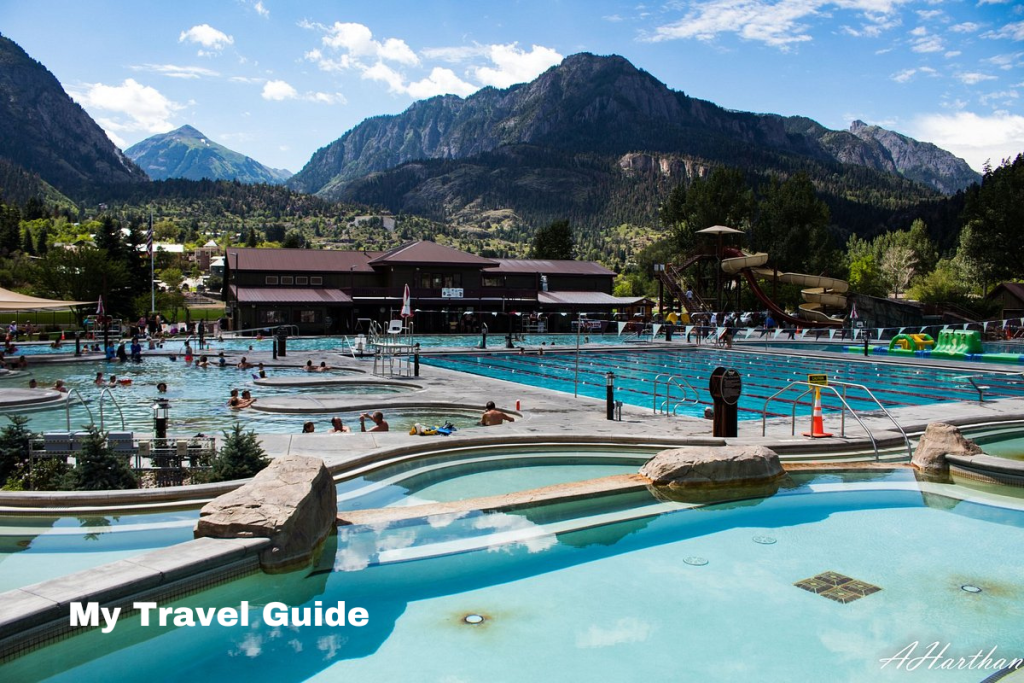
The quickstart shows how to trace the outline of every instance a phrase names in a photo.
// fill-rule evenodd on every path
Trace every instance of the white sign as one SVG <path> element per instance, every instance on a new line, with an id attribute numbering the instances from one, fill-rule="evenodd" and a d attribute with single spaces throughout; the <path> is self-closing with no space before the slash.
<path id="1" fill-rule="evenodd" d="M 464 294 L 463 288 L 442 288 L 442 298 L 463 298 Z"/>

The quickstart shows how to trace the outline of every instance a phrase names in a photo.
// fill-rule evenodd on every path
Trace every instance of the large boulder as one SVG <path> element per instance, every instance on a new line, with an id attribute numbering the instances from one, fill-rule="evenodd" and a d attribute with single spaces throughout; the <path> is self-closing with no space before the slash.
<path id="1" fill-rule="evenodd" d="M 683 447 L 661 451 L 641 468 L 640 473 L 658 486 L 713 487 L 732 487 L 768 483 L 782 477 L 785 473 L 775 452 L 762 446 L 737 446 L 719 447 Z"/>
<path id="2" fill-rule="evenodd" d="M 336 526 L 337 504 L 335 484 L 323 461 L 317 458 L 291 455 L 275 460 L 249 483 L 210 502 L 203 507 L 194 533 L 195 537 L 232 538 L 246 538 L 263 537 L 271 539 L 272 545 L 261 553 L 260 560 L 264 571 L 277 573 L 294 570 L 310 564 L 324 541 Z"/>
<path id="3" fill-rule="evenodd" d="M 982 454 L 982 449 L 973 441 L 963 436 L 961 432 L 956 426 L 946 423 L 936 422 L 928 425 L 925 432 L 920 439 L 911 461 L 914 467 L 928 474 L 941 475 L 948 475 L 949 467 L 946 457 L 947 454 L 962 455 L 968 456 Z"/>

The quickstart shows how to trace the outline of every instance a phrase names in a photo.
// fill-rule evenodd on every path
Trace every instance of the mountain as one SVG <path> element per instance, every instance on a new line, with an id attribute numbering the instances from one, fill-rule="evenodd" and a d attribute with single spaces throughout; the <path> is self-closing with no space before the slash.
<path id="1" fill-rule="evenodd" d="M 163 180 L 171 178 L 225 180 L 237 180 L 243 183 L 258 183 L 277 184 L 282 183 L 292 175 L 289 171 L 269 168 L 247 156 L 229 149 L 211 140 L 193 127 L 187 125 L 171 132 L 152 136 L 128 148 L 125 153 L 155 180 Z"/>
<path id="2" fill-rule="evenodd" d="M 832 131 L 809 119 L 732 111 L 672 90 L 622 57 L 584 54 L 572 55 L 534 80 L 502 90 L 488 87 L 466 98 L 445 95 L 416 103 L 399 115 L 369 118 L 314 154 L 304 168 L 287 182 L 289 187 L 325 197 L 381 204 L 394 211 L 421 211 L 438 218 L 461 216 L 478 220 L 510 210 L 521 217 L 532 212 L 534 220 L 576 209 L 587 222 L 594 223 L 593 208 L 638 222 L 648 221 L 667 187 L 721 164 L 740 166 L 756 176 L 807 171 L 820 191 L 841 202 L 859 194 L 867 201 L 897 202 L 902 206 L 936 196 L 918 182 L 940 192 L 952 192 L 977 180 L 962 161 L 934 147 L 894 134 L 859 135 L 849 131 Z M 610 207 L 598 188 L 620 194 L 627 204 Z M 890 141 L 897 137 L 906 143 L 898 147 Z"/>
<path id="3" fill-rule="evenodd" d="M 86 112 L 67 95 L 56 78 L 44 66 L 32 59 L 13 41 L 0 35 L 0 132 L 0 157 L 38 176 L 65 194 L 73 192 L 86 185 L 98 183 L 142 182 L 148 180 L 146 174 L 120 151 Z"/>
<path id="4" fill-rule="evenodd" d="M 875 142 L 885 151 L 899 173 L 904 176 L 935 188 L 946 194 L 951 194 L 972 184 L 981 182 L 981 175 L 970 168 L 965 161 L 930 143 L 921 142 L 895 132 L 876 126 L 870 126 L 860 121 L 853 121 L 849 132 L 865 142 Z"/>

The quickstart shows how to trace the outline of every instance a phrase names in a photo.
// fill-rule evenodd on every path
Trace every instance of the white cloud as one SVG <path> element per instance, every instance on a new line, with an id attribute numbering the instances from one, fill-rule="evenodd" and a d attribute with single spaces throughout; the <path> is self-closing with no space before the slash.
<path id="1" fill-rule="evenodd" d="M 947 51 L 944 55 L 945 58 L 953 58 L 961 55 L 962 53 L 961 51 L 957 50 L 953 50 L 951 51 Z"/>
<path id="2" fill-rule="evenodd" d="M 404 80 L 401 74 L 381 62 L 379 62 L 374 65 L 363 69 L 362 78 L 387 83 L 390 92 L 400 94 L 405 92 Z"/>
<path id="3" fill-rule="evenodd" d="M 419 59 L 416 55 L 402 39 L 388 38 L 382 43 L 373 39 L 372 31 L 363 24 L 336 22 L 327 29 L 322 41 L 325 46 L 338 50 L 343 50 L 352 57 L 391 61 L 407 65 L 419 65 Z"/>
<path id="4" fill-rule="evenodd" d="M 264 7 L 262 0 L 258 0 L 253 7 L 256 12 L 261 16 L 265 17 L 269 17 L 270 13 L 268 9 Z"/>
<path id="5" fill-rule="evenodd" d="M 474 45 L 470 46 L 430 48 L 423 49 L 420 54 L 426 59 L 431 60 L 438 60 L 453 63 L 460 63 L 481 57 L 485 57 L 489 54 L 490 46 L 484 45 Z"/>
<path id="6" fill-rule="evenodd" d="M 927 30 L 924 26 L 920 26 L 910 31 L 910 35 L 917 36 L 923 36 L 927 35 Z"/>
<path id="7" fill-rule="evenodd" d="M 310 101 L 327 104 L 347 104 L 347 99 L 340 93 L 334 93 L 314 92 L 303 97 Z"/>
<path id="8" fill-rule="evenodd" d="M 462 80 L 453 72 L 449 69 L 438 67 L 434 67 L 431 72 L 430 76 L 419 81 L 411 83 L 404 90 L 415 99 L 424 99 L 438 95 L 447 94 L 453 94 L 465 97 L 476 91 L 478 87 Z"/>
<path id="9" fill-rule="evenodd" d="M 1016 41 L 1024 40 L 1024 21 L 1013 23 L 1008 24 L 997 30 L 988 32 L 982 35 L 983 38 L 994 39 L 1010 39 Z"/>
<path id="10" fill-rule="evenodd" d="M 126 149 L 128 145 L 126 141 L 122 138 L 114 133 L 110 130 L 105 129 L 104 131 L 107 136 L 118 148 L 122 150 Z"/>
<path id="11" fill-rule="evenodd" d="M 945 48 L 940 37 L 932 35 L 933 36 L 924 36 L 912 41 L 912 51 L 920 53 L 942 52 Z"/>
<path id="12" fill-rule="evenodd" d="M 850 35 L 875 37 L 883 31 L 899 24 L 895 9 L 910 0 L 780 0 L 773 2 L 766 0 L 711 0 L 691 8 L 683 18 L 676 22 L 658 27 L 648 39 L 655 42 L 676 39 L 694 39 L 708 41 L 723 33 L 735 33 L 744 40 L 758 41 L 786 51 L 798 43 L 811 41 L 809 21 L 815 18 L 831 16 L 830 8 L 858 12 L 867 23 L 861 30 L 843 27 Z"/>
<path id="13" fill-rule="evenodd" d="M 989 63 L 1003 70 L 1009 70 L 1022 64 L 1022 58 L 1024 58 L 1024 51 L 1015 53 L 998 55 L 982 60 L 983 61 Z"/>
<path id="14" fill-rule="evenodd" d="M 978 0 L 978 5 L 980 6 L 988 4 L 996 5 L 997 4 L 1010 4 L 1014 0 Z"/>
<path id="15" fill-rule="evenodd" d="M 925 20 L 936 19 L 944 16 L 944 12 L 941 10 L 917 10 L 916 13 L 920 19 Z"/>
<path id="16" fill-rule="evenodd" d="M 130 67 L 132 70 L 154 72 L 173 78 L 188 79 L 197 79 L 203 77 L 216 77 L 220 75 L 218 72 L 203 67 L 193 66 L 180 66 L 169 64 L 145 64 Z"/>
<path id="17" fill-rule="evenodd" d="M 207 24 L 200 24 L 192 27 L 186 31 L 182 32 L 179 37 L 179 42 L 188 42 L 201 45 L 211 52 L 199 51 L 200 55 L 215 53 L 234 43 L 234 38 L 214 28 Z"/>
<path id="18" fill-rule="evenodd" d="M 957 74 L 956 78 L 966 85 L 974 85 L 981 82 L 995 79 L 997 77 L 977 72 L 963 72 Z"/>
<path id="19" fill-rule="evenodd" d="M 549 68 L 560 63 L 564 57 L 553 49 L 534 44 L 529 52 L 521 50 L 514 43 L 507 45 L 490 45 L 489 58 L 496 68 L 481 67 L 471 70 L 474 77 L 483 84 L 503 88 L 519 83 L 530 81 Z"/>
<path id="20" fill-rule="evenodd" d="M 262 95 L 264 99 L 275 101 L 280 101 L 298 98 L 298 93 L 295 88 L 286 82 L 281 80 L 271 80 L 264 84 Z"/>
<path id="21" fill-rule="evenodd" d="M 962 33 L 972 33 L 976 32 L 982 28 L 980 24 L 973 22 L 965 22 L 951 26 L 949 30 L 953 32 Z"/>
<path id="22" fill-rule="evenodd" d="M 150 134 L 168 132 L 175 127 L 170 120 L 172 113 L 184 107 L 167 98 L 154 88 L 140 84 L 133 79 L 126 79 L 120 86 L 113 86 L 100 83 L 88 85 L 85 90 L 71 93 L 86 110 L 108 112 L 115 114 L 98 120 L 105 130 L 112 132 L 144 132 Z"/>
<path id="23" fill-rule="evenodd" d="M 913 76 L 920 73 L 921 74 L 933 76 L 937 74 L 936 70 L 930 67 L 924 66 L 926 67 L 911 68 L 905 69 L 896 73 L 891 76 L 891 79 L 899 83 L 905 83 L 911 80 Z"/>
<path id="24" fill-rule="evenodd" d="M 986 106 L 1002 106 L 1006 107 L 1015 104 L 1019 97 L 1019 93 L 1015 90 L 1006 90 L 989 93 L 978 97 L 979 102 Z"/>
<path id="25" fill-rule="evenodd" d="M 929 141 L 963 158 L 976 170 L 980 171 L 987 159 L 995 166 L 1004 158 L 1014 157 L 1024 151 L 1024 116 L 999 111 L 991 116 L 982 116 L 966 111 L 953 114 L 924 114 L 917 117 L 912 123 L 908 132 L 913 138 Z"/>

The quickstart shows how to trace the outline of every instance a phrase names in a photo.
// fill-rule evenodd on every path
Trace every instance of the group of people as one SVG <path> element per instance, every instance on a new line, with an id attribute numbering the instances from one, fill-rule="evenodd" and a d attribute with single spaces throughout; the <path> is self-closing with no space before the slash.
<path id="1" fill-rule="evenodd" d="M 390 431 L 390 426 L 381 411 L 376 411 L 372 413 L 361 413 L 359 419 L 361 432 L 385 432 Z M 479 423 L 484 426 L 496 426 L 508 422 L 515 422 L 514 418 L 497 409 L 494 401 L 488 401 Z M 340 417 L 333 417 L 331 421 L 331 429 L 326 433 L 351 433 L 352 431 L 349 427 L 344 425 Z M 307 420 L 303 425 L 302 433 L 316 433 L 315 423 Z M 248 392 L 243 392 L 243 399 Z"/>
<path id="2" fill-rule="evenodd" d="M 325 361 L 321 361 L 320 366 L 314 366 L 312 360 L 307 360 L 306 364 L 303 366 L 303 370 L 307 372 L 323 372 L 335 369 L 331 366 L 328 366 Z"/>

